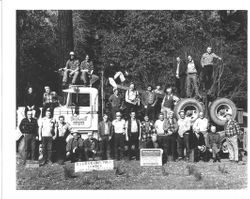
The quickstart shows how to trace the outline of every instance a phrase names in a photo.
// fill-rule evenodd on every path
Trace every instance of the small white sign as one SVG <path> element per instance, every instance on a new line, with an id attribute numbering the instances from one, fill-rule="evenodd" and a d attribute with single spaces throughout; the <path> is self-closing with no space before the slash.
<path id="1" fill-rule="evenodd" d="M 162 158 L 163 150 L 161 149 L 141 149 L 140 152 L 140 166 L 162 166 Z"/>
<path id="2" fill-rule="evenodd" d="M 75 165 L 75 172 L 89 172 L 95 170 L 113 170 L 114 168 L 114 160 L 103 160 L 101 161 L 94 161 L 80 162 L 76 162 Z"/>

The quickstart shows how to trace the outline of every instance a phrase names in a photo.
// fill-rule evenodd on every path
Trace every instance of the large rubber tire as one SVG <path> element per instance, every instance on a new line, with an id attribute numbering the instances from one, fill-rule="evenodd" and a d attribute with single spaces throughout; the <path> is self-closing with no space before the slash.
<path id="1" fill-rule="evenodd" d="M 204 111 L 204 105 L 195 99 L 191 98 L 186 98 L 181 100 L 175 105 L 174 112 L 177 119 L 179 119 L 179 112 L 182 110 L 186 111 L 185 112 L 185 114 L 188 110 L 192 110 L 191 121 L 194 122 L 198 117 L 200 112 L 203 111 Z"/>
<path id="2" fill-rule="evenodd" d="M 230 110 L 232 114 L 232 118 L 235 119 L 237 114 L 237 108 L 235 104 L 230 99 L 224 98 L 219 98 L 212 102 L 212 103 L 209 108 L 209 114 L 212 121 L 216 124 L 220 126 L 224 126 L 226 119 L 225 114 Z"/>

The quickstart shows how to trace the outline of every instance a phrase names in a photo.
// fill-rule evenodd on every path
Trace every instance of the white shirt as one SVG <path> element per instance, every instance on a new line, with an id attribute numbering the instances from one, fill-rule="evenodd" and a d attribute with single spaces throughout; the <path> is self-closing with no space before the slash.
<path id="1" fill-rule="evenodd" d="M 195 65 L 193 61 L 192 61 L 188 63 L 187 68 L 187 73 L 197 73 L 197 71 L 195 67 Z"/>
<path id="2" fill-rule="evenodd" d="M 116 120 L 113 121 L 112 124 L 114 127 L 114 133 L 121 134 L 125 133 L 125 131 L 126 123 L 124 119 L 121 119 L 120 121 L 116 119 Z"/>
<path id="3" fill-rule="evenodd" d="M 158 119 L 157 121 L 156 119 L 155 126 L 154 124 L 157 135 L 163 135 L 164 134 L 163 123 L 164 125 L 164 120 L 162 121 Z"/>
<path id="4" fill-rule="evenodd" d="M 199 128 L 201 132 L 207 131 L 208 129 L 208 120 L 206 118 L 200 119 L 202 118 L 198 118 L 194 123 L 193 125 L 193 129 L 198 128 Z"/>
<path id="5" fill-rule="evenodd" d="M 51 137 L 53 136 L 53 132 L 55 124 L 55 122 L 51 117 L 50 119 L 46 117 L 45 117 L 43 118 L 42 119 L 40 124 L 40 128 L 42 137 Z"/>
<path id="6" fill-rule="evenodd" d="M 109 131 L 108 122 L 104 122 L 104 134 L 107 135 L 109 134 Z"/>
<path id="7" fill-rule="evenodd" d="M 132 133 L 139 132 L 138 125 L 137 126 L 137 121 L 135 120 L 131 120 L 131 131 Z M 128 120 L 126 123 L 126 127 L 128 130 Z M 139 123 L 139 125 L 140 125 L 140 124 Z"/>
<path id="8" fill-rule="evenodd" d="M 186 118 L 183 119 L 179 118 L 177 124 L 178 122 L 178 133 L 180 137 L 183 137 L 183 135 L 186 131 L 190 130 L 191 124 L 190 119 Z"/>
<path id="9" fill-rule="evenodd" d="M 59 122 L 58 125 L 57 130 L 58 128 L 58 137 L 64 137 L 68 129 L 69 131 L 70 129 L 70 128 L 69 124 L 65 123 L 63 123 L 63 124 Z"/>

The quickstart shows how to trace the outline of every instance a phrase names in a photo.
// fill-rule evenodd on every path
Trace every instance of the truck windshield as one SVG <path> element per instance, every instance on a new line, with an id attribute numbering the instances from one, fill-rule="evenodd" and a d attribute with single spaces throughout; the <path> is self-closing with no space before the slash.
<path id="1" fill-rule="evenodd" d="M 90 105 L 90 94 L 86 93 L 71 93 L 70 96 L 69 106 L 80 106 L 89 107 Z"/>

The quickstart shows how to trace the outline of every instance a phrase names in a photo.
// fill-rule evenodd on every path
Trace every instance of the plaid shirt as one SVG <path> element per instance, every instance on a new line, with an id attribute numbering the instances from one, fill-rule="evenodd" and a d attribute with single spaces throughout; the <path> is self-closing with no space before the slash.
<path id="1" fill-rule="evenodd" d="M 44 104 L 51 103 L 56 103 L 57 101 L 57 96 L 56 92 L 52 91 L 53 92 L 47 93 L 45 92 L 43 96 L 43 102 Z"/>
<path id="2" fill-rule="evenodd" d="M 141 123 L 141 127 L 142 141 L 146 141 L 150 139 L 151 139 L 152 135 L 154 132 L 154 126 L 152 122 L 148 121 L 149 122 L 143 121 Z"/>
<path id="3" fill-rule="evenodd" d="M 175 118 L 172 119 L 172 122 L 171 120 L 170 118 L 166 120 L 164 120 L 164 123 L 163 128 L 167 135 L 169 133 L 166 131 L 172 131 L 172 133 L 173 133 L 177 132 L 178 128 L 178 126 L 177 122 Z"/>
<path id="4" fill-rule="evenodd" d="M 26 118 L 24 118 L 21 122 L 19 126 L 19 128 L 22 134 L 29 134 L 38 135 L 38 124 L 36 119 L 32 118 L 29 120 Z"/>
<path id="5" fill-rule="evenodd" d="M 227 121 L 225 124 L 224 128 L 225 130 L 225 134 L 227 137 L 231 137 L 235 135 L 239 135 L 240 133 L 240 128 L 237 122 L 232 120 L 231 121 Z"/>

